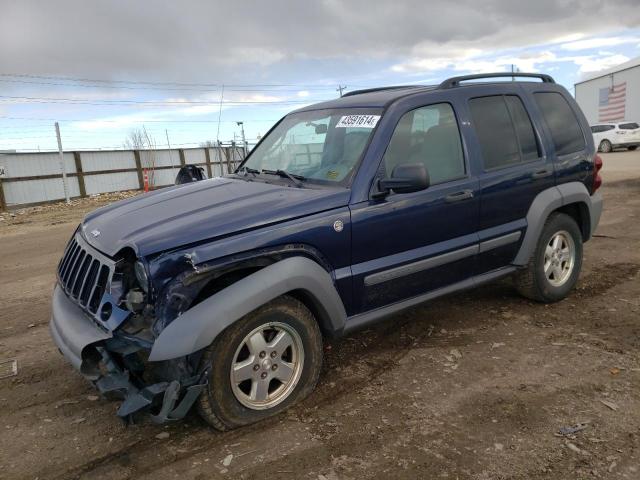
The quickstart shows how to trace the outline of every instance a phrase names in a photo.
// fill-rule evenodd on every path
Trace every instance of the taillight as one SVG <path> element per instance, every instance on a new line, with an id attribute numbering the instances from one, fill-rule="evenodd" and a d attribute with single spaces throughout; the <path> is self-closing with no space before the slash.
<path id="1" fill-rule="evenodd" d="M 593 184 L 591 194 L 593 194 L 599 189 L 602 184 L 602 179 L 600 175 L 600 172 L 603 166 L 603 162 L 601 157 L 599 155 L 595 155 L 594 161 Z"/>

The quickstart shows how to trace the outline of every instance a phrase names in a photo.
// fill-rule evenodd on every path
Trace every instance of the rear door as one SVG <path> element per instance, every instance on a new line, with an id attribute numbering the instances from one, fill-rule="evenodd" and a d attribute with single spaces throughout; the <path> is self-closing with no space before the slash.
<path id="1" fill-rule="evenodd" d="M 530 98 L 515 86 L 500 86 L 500 94 L 477 96 L 469 96 L 468 105 L 470 120 L 475 135 L 476 149 L 478 153 L 480 200 L 479 233 L 480 248 L 477 265 L 477 273 L 483 273 L 509 265 L 516 255 L 526 227 L 526 213 L 537 194 L 555 184 L 553 162 L 545 152 L 540 132 L 535 128 L 530 115 Z"/>
<path id="2" fill-rule="evenodd" d="M 622 141 L 621 143 L 630 144 L 636 144 L 640 143 L 640 125 L 636 122 L 627 122 L 625 123 L 621 123 L 618 127 L 621 133 Z"/>

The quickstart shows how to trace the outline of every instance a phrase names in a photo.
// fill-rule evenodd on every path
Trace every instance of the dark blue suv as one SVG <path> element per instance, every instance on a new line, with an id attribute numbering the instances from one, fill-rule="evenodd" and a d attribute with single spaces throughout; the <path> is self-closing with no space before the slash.
<path id="1" fill-rule="evenodd" d="M 281 411 L 312 392 L 321 370 L 323 338 L 343 335 L 435 297 L 510 275 L 522 295 L 544 303 L 563 299 L 575 285 L 581 269 L 583 243 L 591 237 L 601 215 L 600 166 L 588 124 L 572 97 L 548 75 L 518 74 L 524 81 L 492 81 L 512 74 L 491 74 L 451 78 L 437 86 L 404 86 L 352 92 L 335 100 L 307 107 L 287 115 L 272 128 L 233 175 L 169 188 L 107 206 L 88 215 L 74 234 L 59 265 L 51 323 L 52 336 L 62 353 L 101 391 L 124 399 L 117 414 L 126 418 L 144 409 L 158 422 L 182 418 L 194 403 L 207 423 L 222 430 L 249 424 Z"/>

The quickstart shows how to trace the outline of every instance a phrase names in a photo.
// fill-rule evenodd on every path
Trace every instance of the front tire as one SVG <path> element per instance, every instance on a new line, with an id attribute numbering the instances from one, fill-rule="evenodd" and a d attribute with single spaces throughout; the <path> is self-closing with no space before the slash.
<path id="1" fill-rule="evenodd" d="M 197 405 L 198 411 L 204 420 L 218 430 L 227 430 L 254 423 L 277 414 L 306 397 L 314 389 L 319 377 L 322 363 L 322 336 L 315 318 L 305 305 L 296 299 L 285 295 L 270 302 L 250 313 L 229 327 L 205 350 L 201 363 L 201 369 L 208 372 L 208 386 L 199 397 Z"/>
<path id="2" fill-rule="evenodd" d="M 611 142 L 605 139 L 600 142 L 599 147 L 599 151 L 603 153 L 610 153 L 612 150 L 612 146 Z"/>
<path id="3" fill-rule="evenodd" d="M 630 151 L 634 151 L 638 148 L 637 147 L 636 145 L 632 146 L 629 146 L 628 149 Z"/>
<path id="4" fill-rule="evenodd" d="M 540 236 L 535 250 L 527 266 L 516 274 L 515 281 L 518 291 L 527 298 L 544 303 L 551 303 L 564 299 L 574 287 L 577 281 L 581 270 L 583 250 L 582 235 L 580 230 L 574 219 L 564 213 L 554 213 L 547 220 Z"/>

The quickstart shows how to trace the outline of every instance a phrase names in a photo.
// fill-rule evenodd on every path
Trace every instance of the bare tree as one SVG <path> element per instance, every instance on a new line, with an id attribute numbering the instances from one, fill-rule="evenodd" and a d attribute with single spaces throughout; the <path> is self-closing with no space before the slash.
<path id="1" fill-rule="evenodd" d="M 154 137 L 147 131 L 145 125 L 141 128 L 135 128 L 129 131 L 123 145 L 126 149 L 135 150 L 152 149 L 156 149 L 156 142 Z"/>
<path id="2" fill-rule="evenodd" d="M 203 148 L 213 148 L 217 146 L 217 144 L 216 142 L 211 140 L 206 140 L 208 141 L 202 142 L 200 143 L 200 147 Z"/>
<path id="3" fill-rule="evenodd" d="M 156 151 L 157 146 L 155 138 L 147 131 L 145 125 L 144 127 L 132 129 L 128 134 L 123 144 L 126 149 L 141 151 L 140 156 L 143 169 L 147 171 L 150 187 L 153 188 L 155 178 Z"/>

